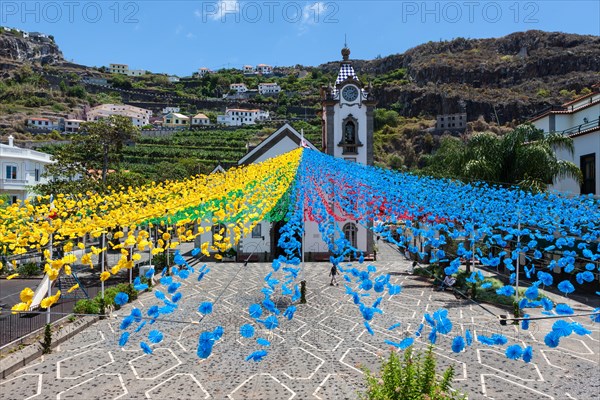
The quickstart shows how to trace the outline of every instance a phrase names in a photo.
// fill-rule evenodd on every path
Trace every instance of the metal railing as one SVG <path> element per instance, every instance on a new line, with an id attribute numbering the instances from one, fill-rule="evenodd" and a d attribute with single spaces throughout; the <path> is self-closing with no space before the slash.
<path id="1" fill-rule="evenodd" d="M 593 120 L 576 126 L 572 127 L 561 132 L 562 135 L 567 136 L 585 131 L 593 128 L 600 127 L 600 118 Z"/>

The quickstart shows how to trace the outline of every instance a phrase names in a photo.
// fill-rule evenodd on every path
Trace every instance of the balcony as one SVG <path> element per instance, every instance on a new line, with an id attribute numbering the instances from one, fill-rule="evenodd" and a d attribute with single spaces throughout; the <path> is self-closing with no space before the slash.
<path id="1" fill-rule="evenodd" d="M 0 179 L 0 190 L 25 190 L 25 189 L 28 184 L 27 180 L 19 179 Z"/>
<path id="2" fill-rule="evenodd" d="M 561 132 L 560 133 L 564 136 L 570 136 L 578 134 L 585 133 L 588 131 L 590 131 L 600 127 L 600 118 L 572 127 Z"/>

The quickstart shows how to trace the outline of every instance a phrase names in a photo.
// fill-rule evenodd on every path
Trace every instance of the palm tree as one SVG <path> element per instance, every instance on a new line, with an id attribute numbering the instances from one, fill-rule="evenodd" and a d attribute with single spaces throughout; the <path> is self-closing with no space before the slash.
<path id="1" fill-rule="evenodd" d="M 458 177 L 464 180 L 481 180 L 500 183 L 504 185 L 518 185 L 532 191 L 545 191 L 550 184 L 558 177 L 570 177 L 580 182 L 582 178 L 581 170 L 571 162 L 557 159 L 555 151 L 564 149 L 573 154 L 573 146 L 572 139 L 557 133 L 546 134 L 530 124 L 525 124 L 502 136 L 489 132 L 477 133 L 465 144 L 454 138 L 445 138 L 436 154 L 430 158 L 428 167 L 425 171 L 452 177 Z"/>

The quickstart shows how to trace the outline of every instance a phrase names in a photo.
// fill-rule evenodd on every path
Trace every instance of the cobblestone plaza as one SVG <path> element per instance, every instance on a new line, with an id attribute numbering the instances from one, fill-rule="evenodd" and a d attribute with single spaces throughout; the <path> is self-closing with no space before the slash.
<path id="1" fill-rule="evenodd" d="M 385 339 L 398 342 L 417 329 L 425 313 L 446 307 L 454 326 L 450 335 L 439 335 L 435 351 L 440 369 L 452 365 L 456 372 L 455 388 L 468 394 L 470 399 L 595 399 L 600 391 L 600 329 L 586 317 L 564 319 L 580 321 L 592 334 L 563 338 L 557 348 L 551 349 L 544 345 L 543 338 L 554 320 L 532 322 L 528 332 L 512 326 L 500 326 L 497 318 L 469 300 L 457 300 L 451 293 L 435 291 L 431 283 L 406 273 L 410 265 L 384 244 L 380 260 L 373 263 L 380 273 L 391 273 L 391 282 L 403 285 L 402 294 L 385 297 L 381 304 L 384 314 L 375 316 L 371 324 L 375 333 L 374 337 L 365 330 L 362 316 L 344 289 L 342 278 L 339 286 L 329 286 L 329 266 L 325 263 L 307 263 L 304 277 L 307 282 L 307 305 L 297 305 L 297 312 L 291 321 L 281 318 L 279 327 L 273 331 L 259 330 L 253 339 L 245 339 L 239 335 L 240 325 L 253 322 L 248 315 L 248 306 L 263 299 L 264 276 L 271 270 L 270 264 L 210 264 L 211 272 L 199 283 L 191 276 L 180 289 L 183 295 L 177 311 L 156 322 L 151 328 L 164 332 L 164 341 L 152 346 L 154 354 L 144 354 L 138 343 L 147 338 L 148 328 L 132 335 L 124 349 L 119 347 L 120 321 L 135 306 L 145 311 L 158 301 L 153 293 L 146 293 L 105 320 L 96 323 L 58 347 L 54 351 L 0 381 L 0 399 L 333 399 L 356 399 L 363 388 L 363 368 L 378 369 L 382 358 L 391 350 Z M 531 363 L 510 360 L 504 354 L 504 347 L 488 347 L 476 341 L 463 352 L 456 354 L 450 350 L 453 335 L 463 335 L 467 328 L 476 335 L 500 333 L 508 337 L 508 344 L 533 345 L 534 355 Z M 196 350 L 199 333 L 221 325 L 225 334 L 216 344 L 209 359 L 199 359 Z M 246 356 L 262 347 L 255 342 L 258 336 L 272 341 L 262 362 L 243 361 Z M 214 302 L 214 312 L 202 319 L 196 308 L 203 301 Z M 590 311 L 591 307 L 566 299 L 576 312 Z M 426 327 L 423 336 L 415 341 L 415 348 L 427 348 L 427 332 Z M 493 314 L 507 314 L 507 310 L 485 305 Z M 398 321 L 402 324 L 391 332 L 387 328 Z M 285 299 L 282 295 L 280 307 L 286 307 Z"/>

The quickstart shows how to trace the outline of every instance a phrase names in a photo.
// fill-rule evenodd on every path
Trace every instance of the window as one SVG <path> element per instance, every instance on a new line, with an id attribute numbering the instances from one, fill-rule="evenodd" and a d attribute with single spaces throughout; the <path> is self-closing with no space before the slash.
<path id="1" fill-rule="evenodd" d="M 595 174 L 596 154 L 592 153 L 580 157 L 580 166 L 583 176 L 583 181 L 581 187 L 581 194 L 596 194 Z"/>
<path id="2" fill-rule="evenodd" d="M 357 248 L 357 234 L 358 230 L 355 224 L 353 223 L 346 223 L 343 228 L 343 232 L 347 241 L 351 244 L 352 247 Z"/>
<path id="3" fill-rule="evenodd" d="M 345 144 L 343 153 L 356 153 L 356 146 L 354 146 L 356 143 L 356 124 L 352 121 L 348 121 L 344 126 L 343 139 L 343 143 Z"/>
<path id="4" fill-rule="evenodd" d="M 217 224 L 212 226 L 212 242 L 213 246 L 216 242 L 220 242 L 216 240 L 215 239 L 215 235 L 217 234 L 223 237 L 227 236 L 226 235 L 225 229 L 225 225 L 221 224 Z"/>
<path id="5" fill-rule="evenodd" d="M 10 204 L 14 204 L 17 203 L 18 199 L 18 196 L 14 195 L 11 198 L 12 203 Z"/>
<path id="6" fill-rule="evenodd" d="M 252 238 L 262 238 L 262 228 L 260 223 L 258 223 L 252 230 Z"/>
<path id="7" fill-rule="evenodd" d="M 5 178 L 11 180 L 16 180 L 17 178 L 17 167 L 13 165 L 7 165 L 6 168 L 6 173 Z"/>
<path id="8" fill-rule="evenodd" d="M 35 182 L 39 182 L 40 178 L 40 170 L 39 168 L 35 168 Z"/>

